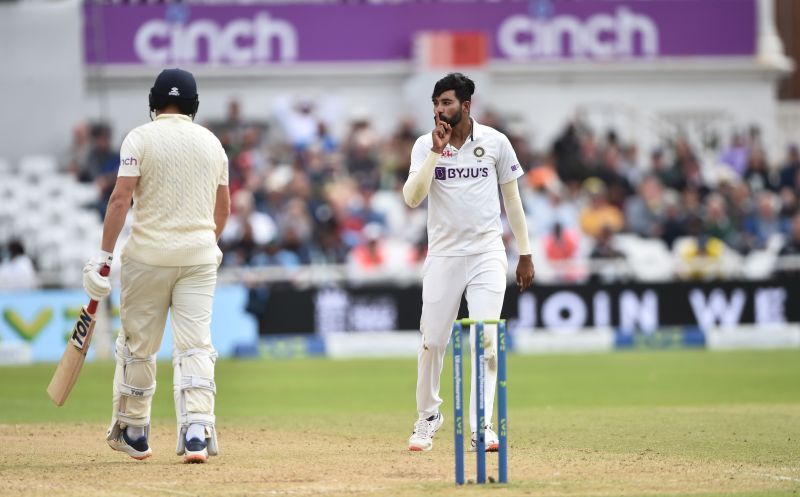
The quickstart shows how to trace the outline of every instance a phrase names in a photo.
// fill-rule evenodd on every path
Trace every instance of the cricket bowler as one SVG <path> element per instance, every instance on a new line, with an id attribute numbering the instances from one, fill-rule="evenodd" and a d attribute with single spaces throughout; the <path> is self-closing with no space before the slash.
<path id="1" fill-rule="evenodd" d="M 439 395 L 443 361 L 462 297 L 465 291 L 471 320 L 500 319 L 506 285 L 508 264 L 503 242 L 498 187 L 502 194 L 507 217 L 518 246 L 520 256 L 516 271 L 516 281 L 521 291 L 532 284 L 534 271 L 525 217 L 516 180 L 524 174 L 508 138 L 497 130 L 480 124 L 470 114 L 472 96 L 475 90 L 475 83 L 461 73 L 450 73 L 435 84 L 432 96 L 435 125 L 433 131 L 418 138 L 412 148 L 409 175 L 403 189 L 404 200 L 411 207 L 416 207 L 428 197 L 428 254 L 423 267 L 422 313 L 420 323 L 422 339 L 418 353 L 418 376 L 416 394 L 418 417 L 407 445 L 411 451 L 429 451 L 433 445 L 433 437 L 444 421 L 439 409 L 442 401 Z M 486 325 L 485 356 L 487 360 L 485 406 L 486 420 L 492 419 L 497 372 L 497 325 Z M 469 408 L 473 450 L 476 444 L 476 378 L 475 355 L 472 349 L 471 359 L 472 369 Z M 490 421 L 485 427 L 486 451 L 498 451 L 498 439 Z M 474 350 L 475 327 L 471 326 L 470 343 Z"/>

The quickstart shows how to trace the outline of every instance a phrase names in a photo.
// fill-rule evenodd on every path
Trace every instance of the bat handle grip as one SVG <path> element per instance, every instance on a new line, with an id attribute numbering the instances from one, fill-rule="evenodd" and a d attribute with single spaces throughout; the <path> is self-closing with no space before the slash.
<path id="1" fill-rule="evenodd" d="M 87 308 L 87 312 L 92 315 L 95 314 L 98 303 L 98 301 L 94 300 L 90 300 L 89 304 Z M 110 265 L 105 264 L 101 267 L 100 272 L 101 276 L 108 276 L 110 272 Z"/>

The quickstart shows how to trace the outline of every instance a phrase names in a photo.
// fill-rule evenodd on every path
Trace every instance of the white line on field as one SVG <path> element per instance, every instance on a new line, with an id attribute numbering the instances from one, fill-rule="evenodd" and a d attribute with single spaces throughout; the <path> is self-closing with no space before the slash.
<path id="1" fill-rule="evenodd" d="M 792 477 L 778 475 L 764 474 L 757 474 L 757 476 L 760 476 L 777 480 L 783 481 L 787 481 L 800 482 L 800 478 L 796 478 Z"/>
<path id="2" fill-rule="evenodd" d="M 142 488 L 147 490 L 151 490 L 156 492 L 160 492 L 172 494 L 192 497 L 196 496 L 196 493 L 187 492 L 169 489 L 161 487 L 149 486 L 138 484 L 134 485 L 138 488 Z"/>

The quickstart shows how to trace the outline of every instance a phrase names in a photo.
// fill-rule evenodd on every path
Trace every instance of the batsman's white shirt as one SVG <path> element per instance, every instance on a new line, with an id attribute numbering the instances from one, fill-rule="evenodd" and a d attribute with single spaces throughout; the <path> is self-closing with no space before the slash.
<path id="1" fill-rule="evenodd" d="M 116 343 L 117 365 L 114 378 L 112 419 L 108 437 L 115 437 L 115 426 L 145 426 L 149 424 L 156 373 L 155 355 L 160 347 L 168 315 L 173 331 L 174 394 L 179 436 L 186 425 L 202 421 L 208 426 L 207 436 L 213 432 L 215 396 L 211 388 L 197 388 L 198 380 L 213 382 L 216 353 L 212 345 L 210 329 L 217 270 L 222 255 L 216 243 L 214 213 L 218 186 L 228 184 L 228 161 L 220 142 L 209 130 L 192 122 L 188 116 L 162 113 L 152 122 L 135 128 L 126 137 L 121 147 L 119 176 L 139 177 L 134 194 L 134 219 L 131 235 L 122 252 L 120 310 L 122 328 Z M 150 395 L 130 395 L 131 388 Z"/>
<path id="2" fill-rule="evenodd" d="M 447 145 L 437 163 L 428 198 L 428 254 L 438 256 L 462 256 L 504 250 L 500 212 L 499 185 L 515 180 L 523 174 L 515 153 L 507 137 L 495 129 L 480 124 L 473 119 L 473 132 L 460 149 Z M 418 138 L 412 150 L 410 172 L 418 172 L 432 148 L 432 135 L 428 133 Z"/>
<path id="3" fill-rule="evenodd" d="M 119 176 L 141 177 L 134 192 L 134 220 L 131 234 L 122 254 L 136 261 L 155 266 L 188 266 L 204 264 L 218 264 L 221 256 L 215 236 L 214 210 L 218 185 L 228 185 L 228 159 L 217 137 L 207 129 L 195 123 L 187 116 L 179 114 L 161 114 L 151 122 L 133 129 L 126 137 L 121 146 Z"/>

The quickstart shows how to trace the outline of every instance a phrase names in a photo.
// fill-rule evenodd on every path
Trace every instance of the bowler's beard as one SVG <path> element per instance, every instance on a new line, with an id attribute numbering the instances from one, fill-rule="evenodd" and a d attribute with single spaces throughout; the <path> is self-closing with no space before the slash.
<path id="1" fill-rule="evenodd" d="M 439 119 L 444 122 L 448 123 L 451 127 L 455 127 L 462 120 L 463 114 L 462 110 L 460 108 L 459 111 L 450 118 L 447 117 L 442 113 L 439 114 Z"/>

